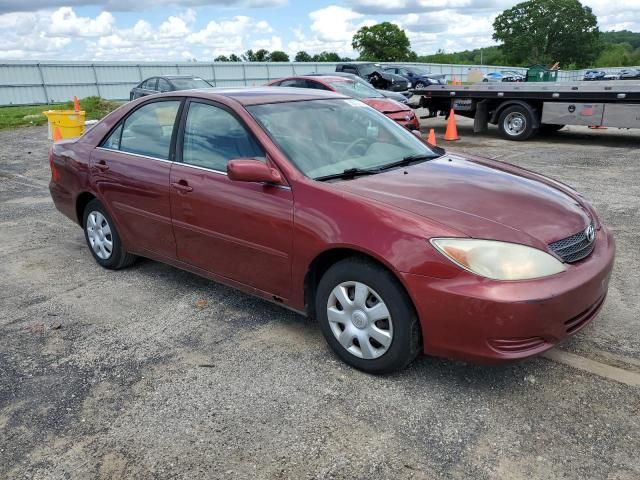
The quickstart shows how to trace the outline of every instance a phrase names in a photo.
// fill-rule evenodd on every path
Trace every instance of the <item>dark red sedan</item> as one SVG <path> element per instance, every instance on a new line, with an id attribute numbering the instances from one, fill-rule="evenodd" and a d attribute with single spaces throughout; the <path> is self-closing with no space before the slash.
<path id="1" fill-rule="evenodd" d="M 269 82 L 266 86 L 273 86 L 316 89 L 321 90 L 333 91 L 359 100 L 377 110 L 410 130 L 419 130 L 420 126 L 418 118 L 414 111 L 408 106 L 386 97 L 373 88 L 369 87 L 363 82 L 358 82 L 346 77 L 337 76 L 298 76 L 283 78 Z"/>
<path id="2" fill-rule="evenodd" d="M 61 141 L 51 148 L 51 193 L 57 208 L 83 228 L 91 254 L 100 265 L 112 269 L 125 267 L 141 256 L 161 261 L 243 290 L 316 318 L 329 345 L 346 362 L 367 372 L 389 372 L 406 366 L 419 352 L 467 360 L 496 361 L 516 359 L 540 353 L 580 330 L 594 318 L 604 302 L 614 259 L 614 239 L 587 201 L 566 185 L 501 162 L 443 151 L 430 145 L 363 103 L 332 92 L 290 88 L 181 91 L 151 96 L 125 104 L 76 141 Z"/>

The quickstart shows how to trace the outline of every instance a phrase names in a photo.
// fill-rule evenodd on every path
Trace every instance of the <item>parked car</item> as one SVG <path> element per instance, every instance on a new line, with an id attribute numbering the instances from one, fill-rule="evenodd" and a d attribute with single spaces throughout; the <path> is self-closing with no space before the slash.
<path id="1" fill-rule="evenodd" d="M 335 71 L 354 74 L 362 78 L 378 89 L 390 90 L 400 92 L 407 91 L 410 87 L 407 80 L 401 76 L 386 72 L 380 64 L 372 63 L 363 63 L 357 62 L 355 63 L 342 63 L 337 65 Z"/>
<path id="2" fill-rule="evenodd" d="M 606 75 L 607 75 L 605 71 L 599 70 L 589 70 L 585 72 L 583 79 L 585 81 L 591 81 L 604 80 Z"/>
<path id="3" fill-rule="evenodd" d="M 502 72 L 490 72 L 484 75 L 483 82 L 522 82 L 526 81 L 526 77 L 518 72 L 508 71 Z"/>
<path id="4" fill-rule="evenodd" d="M 640 79 L 640 70 L 631 68 L 629 69 L 624 69 L 619 71 L 619 79 L 622 80 L 635 80 Z"/>
<path id="5" fill-rule="evenodd" d="M 385 97 L 372 87 L 360 82 L 340 76 L 294 76 L 268 82 L 266 86 L 283 87 L 308 88 L 338 92 L 342 94 L 359 100 L 384 114 L 410 130 L 419 130 L 420 127 L 418 117 L 410 107 Z"/>
<path id="6" fill-rule="evenodd" d="M 545 351 L 590 324 L 604 302 L 614 259 L 614 238 L 587 201 L 567 185 L 506 163 L 461 153 L 451 154 L 432 146 L 365 104 L 343 95 L 323 90 L 266 87 L 172 92 L 135 100 L 112 112 L 78 140 L 55 142 L 49 156 L 51 171 L 50 191 L 56 208 L 83 228 L 89 251 L 99 265 L 116 270 L 132 264 L 137 255 L 161 261 L 242 290 L 314 317 L 331 348 L 348 364 L 373 374 L 393 371 L 408 365 L 419 352 L 465 360 L 497 362 L 527 357 Z M 95 308 L 109 308 L 100 295 L 94 296 Z"/>
<path id="7" fill-rule="evenodd" d="M 408 104 L 408 99 L 414 95 L 410 91 L 406 91 L 402 93 L 388 90 L 376 89 L 376 91 L 386 97 L 394 100 L 400 103 L 404 104 Z M 338 76 L 348 78 L 352 80 L 363 84 L 372 88 L 376 88 L 368 82 L 357 75 L 348 73 L 340 72 L 318 73 L 313 72 L 305 75 L 309 76 Z"/>
<path id="8" fill-rule="evenodd" d="M 130 100 L 153 94 L 174 91 L 204 88 L 209 88 L 213 86 L 209 83 L 201 78 L 189 75 L 162 75 L 164 76 L 151 77 L 143 81 L 131 90 L 130 95 Z"/>
<path id="9" fill-rule="evenodd" d="M 428 70 L 418 67 L 410 66 L 385 66 L 384 69 L 386 72 L 399 75 L 406 79 L 409 83 L 409 88 L 423 88 L 430 85 L 446 85 L 446 81 L 443 75 L 435 74 L 430 73 Z"/>
<path id="10" fill-rule="evenodd" d="M 603 80 L 609 81 L 618 80 L 620 79 L 620 73 L 616 72 L 612 72 L 614 73 L 609 73 L 604 76 Z"/>

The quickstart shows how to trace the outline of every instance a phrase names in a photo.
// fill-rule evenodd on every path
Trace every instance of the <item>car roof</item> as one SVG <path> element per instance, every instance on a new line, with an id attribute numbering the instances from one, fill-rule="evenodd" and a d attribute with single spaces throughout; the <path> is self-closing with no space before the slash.
<path id="1" fill-rule="evenodd" d="M 184 75 L 174 74 L 171 74 L 167 75 L 158 75 L 158 77 L 163 78 L 175 79 L 184 78 L 202 78 L 192 75 Z"/>
<path id="2" fill-rule="evenodd" d="M 261 87 L 217 87 L 205 89 L 198 89 L 181 92 L 184 96 L 197 96 L 203 98 L 209 98 L 213 100 L 219 96 L 230 98 L 245 106 L 274 103 L 326 99 L 345 99 L 350 97 L 330 91 L 310 89 L 304 89 L 293 87 L 276 87 L 265 86 Z"/>

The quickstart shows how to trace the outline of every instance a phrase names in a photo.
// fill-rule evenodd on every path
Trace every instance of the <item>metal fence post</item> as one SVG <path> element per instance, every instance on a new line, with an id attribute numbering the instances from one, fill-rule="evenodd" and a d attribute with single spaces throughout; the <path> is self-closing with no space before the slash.
<path id="1" fill-rule="evenodd" d="M 214 86 L 217 86 L 216 77 L 216 73 L 215 64 L 213 63 L 211 63 L 212 75 L 213 75 L 212 78 Z"/>
<path id="2" fill-rule="evenodd" d="M 40 62 L 36 64 L 40 79 L 42 83 L 42 86 L 45 98 L 45 103 L 50 103 L 50 101 L 46 85 L 42 71 Z"/>
<path id="3" fill-rule="evenodd" d="M 267 80 L 268 82 L 271 78 L 270 75 L 270 71 L 268 63 L 266 63 L 265 66 L 266 66 L 267 76 Z"/>
<path id="4" fill-rule="evenodd" d="M 94 77 L 97 94 L 98 97 L 101 97 L 101 94 L 99 85 L 98 78 L 95 66 L 95 64 L 91 64 L 92 69 Z"/>
<path id="5" fill-rule="evenodd" d="M 245 86 L 247 86 L 247 78 L 246 73 L 245 62 L 242 62 L 243 77 L 244 85 Z"/>
<path id="6" fill-rule="evenodd" d="M 142 72 L 140 64 L 137 64 L 138 71 L 139 75 L 139 80 L 142 81 L 143 79 Z"/>
<path id="7" fill-rule="evenodd" d="M 176 73 L 179 74 L 180 74 L 180 69 L 179 64 L 176 63 L 175 65 L 176 69 Z"/>

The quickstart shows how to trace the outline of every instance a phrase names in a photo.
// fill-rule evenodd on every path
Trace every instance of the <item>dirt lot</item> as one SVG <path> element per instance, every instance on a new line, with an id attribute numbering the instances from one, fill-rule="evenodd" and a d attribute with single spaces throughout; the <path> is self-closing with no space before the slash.
<path id="1" fill-rule="evenodd" d="M 332 355 L 314 323 L 278 307 L 173 268 L 145 260 L 122 272 L 104 271 L 92 260 L 80 229 L 55 210 L 49 197 L 46 128 L 38 127 L 0 132 L 0 449 L 0 478 L 316 478 L 375 479 L 379 478 L 640 479 L 640 387 L 640 331 L 640 133 L 569 128 L 550 140 L 540 139 L 522 144 L 501 141 L 495 129 L 482 136 L 472 136 L 469 121 L 458 123 L 462 140 L 450 148 L 497 158 L 545 173 L 573 186 L 590 199 L 617 236 L 618 256 L 608 300 L 596 322 L 555 351 L 554 359 L 538 358 L 502 367 L 481 367 L 424 356 L 401 374 L 377 378 L 349 369 Z M 443 134 L 443 121 L 423 121 Z"/>

